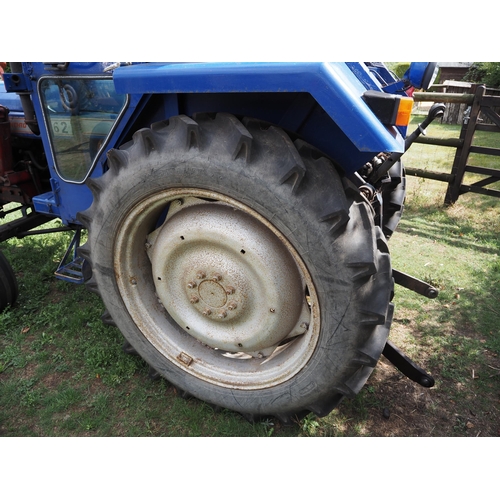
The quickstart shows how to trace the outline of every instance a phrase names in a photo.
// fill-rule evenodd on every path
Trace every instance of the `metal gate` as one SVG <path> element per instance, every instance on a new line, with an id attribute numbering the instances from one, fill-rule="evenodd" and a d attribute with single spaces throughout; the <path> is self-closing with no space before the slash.
<path id="1" fill-rule="evenodd" d="M 500 158 L 499 159 L 499 169 L 489 168 L 468 164 L 470 154 L 475 153 L 500 157 L 500 153 L 500 148 L 493 148 L 474 145 L 474 135 L 476 131 L 500 132 L 500 96 L 487 95 L 485 85 L 478 85 L 473 94 L 424 93 L 413 93 L 414 101 L 423 102 L 466 103 L 468 107 L 459 138 L 443 139 L 428 137 L 419 137 L 416 142 L 441 146 L 457 148 L 453 164 L 449 174 L 410 168 L 406 168 L 406 174 L 447 182 L 448 186 L 444 202 L 447 205 L 453 204 L 461 194 L 471 192 L 491 196 L 500 197 L 500 190 L 484 187 L 500 181 Z M 464 177 L 467 172 L 481 175 L 481 179 L 471 184 L 464 184 Z M 500 135 L 498 143 L 500 147 Z"/>

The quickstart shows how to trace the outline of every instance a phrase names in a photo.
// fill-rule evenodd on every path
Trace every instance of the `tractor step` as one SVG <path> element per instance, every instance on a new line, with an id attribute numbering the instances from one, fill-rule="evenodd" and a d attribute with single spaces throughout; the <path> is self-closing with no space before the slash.
<path id="1" fill-rule="evenodd" d="M 58 267 L 54 274 L 58 279 L 76 284 L 82 284 L 84 281 L 83 265 L 84 266 L 85 259 L 77 255 L 77 251 L 80 245 L 81 229 L 77 229 Z"/>

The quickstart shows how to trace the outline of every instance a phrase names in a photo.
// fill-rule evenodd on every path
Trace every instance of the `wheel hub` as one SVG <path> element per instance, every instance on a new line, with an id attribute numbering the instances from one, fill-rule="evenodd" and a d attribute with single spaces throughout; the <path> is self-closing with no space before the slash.
<path id="1" fill-rule="evenodd" d="M 226 305 L 227 299 L 226 292 L 222 286 L 216 282 L 207 280 L 201 282 L 198 288 L 200 297 L 204 303 L 210 307 L 217 308 L 221 308 Z"/>
<path id="2" fill-rule="evenodd" d="M 146 198 L 129 209 L 119 227 L 113 250 L 115 276 L 124 306 L 140 332 L 153 348 L 171 363 L 192 376 L 220 387 L 248 390 L 269 388 L 288 380 L 303 368 L 316 348 L 320 329 L 320 311 L 317 293 L 309 272 L 295 249 L 281 232 L 266 218 L 233 198 L 210 191 L 193 188 L 163 190 Z M 158 221 L 163 217 L 165 221 L 158 228 Z"/>
<path id="3" fill-rule="evenodd" d="M 187 286 L 192 290 L 190 301 L 204 316 L 210 316 L 215 313 L 215 318 L 222 319 L 230 319 L 236 316 L 235 310 L 238 308 L 238 301 L 242 303 L 242 297 L 238 293 L 235 297 L 236 289 L 230 285 L 223 286 L 219 282 L 224 279 L 220 273 L 216 273 L 212 279 L 206 279 L 200 278 L 200 275 L 204 277 L 206 273 L 198 273 L 199 284 L 194 280 L 189 282 Z M 226 282 L 231 280 L 225 279 Z"/>
<path id="4" fill-rule="evenodd" d="M 185 209 L 176 207 L 173 215 L 169 216 L 164 224 L 148 236 L 148 254 L 150 258 L 157 295 L 169 314 L 192 336 L 210 347 L 235 352 L 259 353 L 276 345 L 294 331 L 303 308 L 304 296 L 304 286 L 294 261 L 280 239 L 266 227 L 245 213 L 225 204 L 209 202 L 184 203 Z"/>

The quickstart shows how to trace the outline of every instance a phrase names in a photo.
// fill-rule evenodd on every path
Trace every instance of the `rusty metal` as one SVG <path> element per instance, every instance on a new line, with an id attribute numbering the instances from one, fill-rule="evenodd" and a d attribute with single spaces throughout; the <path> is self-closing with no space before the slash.
<path id="1" fill-rule="evenodd" d="M 193 361 L 193 359 L 187 354 L 183 352 L 181 353 L 180 353 L 177 359 L 182 363 L 187 366 L 190 366 Z"/>
<path id="2" fill-rule="evenodd" d="M 191 375 L 219 386 L 251 390 L 272 387 L 294 377 L 310 359 L 318 340 L 320 325 L 319 303 L 314 285 L 307 269 L 298 254 L 283 235 L 261 215 L 233 199 L 210 191 L 188 188 L 165 190 L 139 202 L 126 211 L 115 241 L 114 256 L 115 274 L 122 299 L 128 312 L 146 339 L 168 360 Z M 169 207 L 165 222 L 151 234 L 146 228 L 156 227 L 165 207 Z M 136 279 L 137 285 L 131 285 L 131 278 Z M 187 355 L 192 361 L 184 363 Z M 187 284 L 197 284 L 190 289 Z"/>
<path id="3" fill-rule="evenodd" d="M 254 218 L 225 204 L 209 202 L 200 204 L 187 204 L 147 238 L 151 245 L 148 254 L 151 260 L 153 275 L 163 279 L 154 281 L 157 293 L 171 316 L 180 325 L 187 326 L 191 336 L 211 347 L 231 352 L 254 352 L 276 346 L 296 329 L 305 299 L 302 289 L 302 278 L 286 246 L 261 223 L 256 223 Z M 231 287 L 233 291 L 230 309 L 228 302 L 228 296 L 224 287 Z M 204 268 L 207 278 L 197 278 L 201 274 L 192 270 Z M 199 301 L 193 304 L 190 298 L 194 291 Z M 186 294 L 184 285 L 187 281 L 191 294 Z M 269 304 L 280 304 L 280 307 L 269 308 Z M 243 247 L 246 254 L 240 254 Z"/>

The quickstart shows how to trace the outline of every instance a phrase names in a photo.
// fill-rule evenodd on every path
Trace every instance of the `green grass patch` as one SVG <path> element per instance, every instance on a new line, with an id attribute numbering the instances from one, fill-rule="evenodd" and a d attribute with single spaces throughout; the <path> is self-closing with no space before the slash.
<path id="1" fill-rule="evenodd" d="M 401 224 L 389 242 L 394 268 L 426 281 L 439 289 L 438 299 L 430 300 L 397 286 L 394 301 L 396 310 L 390 339 L 436 378 L 436 386 L 427 390 L 408 380 L 382 357 L 366 386 L 354 400 L 346 400 L 326 418 L 309 416 L 293 427 L 284 427 L 274 418 L 251 424 L 238 414 L 225 410 L 217 412 L 203 401 L 182 399 L 166 380 L 150 380 L 148 367 L 140 358 L 123 353 L 121 332 L 102 323 L 103 306 L 100 298 L 81 287 L 56 280 L 53 274 L 70 241 L 71 234 L 62 233 L 11 240 L 0 245 L 16 272 L 20 292 L 17 304 L 0 315 L 0 436 L 238 436 L 261 437 L 299 436 L 310 437 L 363 436 L 498 436 L 500 429 L 500 237 L 500 207 L 497 199 L 472 194 L 462 195 L 453 207 L 444 207 L 445 183 L 408 177 L 407 203 Z M 454 149 L 416 144 L 406 156 L 405 165 L 443 172 L 451 171 Z M 442 137 L 459 137 L 459 127 L 432 124 L 428 135 Z M 493 134 L 478 139 L 493 147 Z"/>

